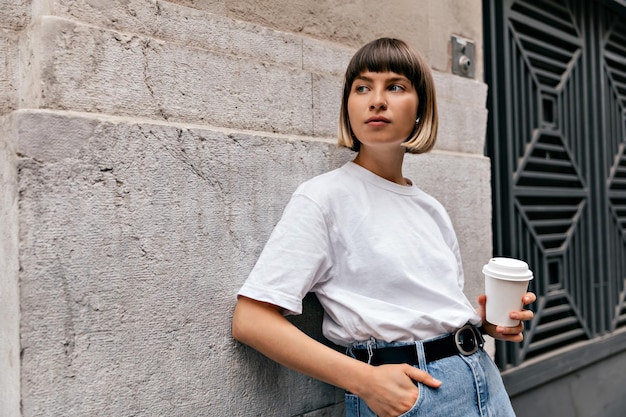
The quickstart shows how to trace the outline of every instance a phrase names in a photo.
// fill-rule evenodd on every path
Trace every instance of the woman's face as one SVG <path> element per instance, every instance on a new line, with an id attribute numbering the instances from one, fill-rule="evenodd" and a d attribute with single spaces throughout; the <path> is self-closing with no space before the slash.
<path id="1" fill-rule="evenodd" d="M 367 71 L 362 73 L 353 81 L 348 99 L 347 107 L 350 124 L 353 133 L 363 146 L 372 146 L 399 145 L 405 141 L 413 131 L 415 127 L 419 100 L 415 89 L 412 84 L 405 76 L 392 72 L 371 72 Z"/>

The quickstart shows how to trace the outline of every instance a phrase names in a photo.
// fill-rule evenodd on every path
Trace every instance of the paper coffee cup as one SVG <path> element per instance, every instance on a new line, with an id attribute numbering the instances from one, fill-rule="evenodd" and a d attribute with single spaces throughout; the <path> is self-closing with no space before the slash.
<path id="1" fill-rule="evenodd" d="M 510 327 L 519 325 L 519 320 L 511 320 L 509 317 L 510 312 L 522 310 L 523 305 L 522 298 L 528 288 L 529 281 L 533 279 L 533 274 L 530 270 L 526 262 L 517 259 L 509 258 L 497 257 L 489 260 L 482 270 L 485 276 L 485 292 L 487 297 L 486 308 L 486 320 L 492 324 Z"/>

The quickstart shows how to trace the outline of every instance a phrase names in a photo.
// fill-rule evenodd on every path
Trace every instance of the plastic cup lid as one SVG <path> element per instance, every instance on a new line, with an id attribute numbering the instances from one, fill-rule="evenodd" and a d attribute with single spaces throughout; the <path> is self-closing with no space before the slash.
<path id="1" fill-rule="evenodd" d="M 489 260 L 488 264 L 484 265 L 483 269 L 483 273 L 495 278 L 514 281 L 526 281 L 534 279 L 532 271 L 528 268 L 528 264 L 525 262 L 517 259 L 500 257 L 496 257 Z"/>

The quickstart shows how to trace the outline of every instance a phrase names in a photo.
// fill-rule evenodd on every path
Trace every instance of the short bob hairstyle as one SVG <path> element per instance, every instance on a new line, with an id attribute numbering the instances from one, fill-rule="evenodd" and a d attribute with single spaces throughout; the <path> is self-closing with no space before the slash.
<path id="1" fill-rule="evenodd" d="M 389 38 L 380 38 L 369 43 L 360 48 L 352 58 L 345 73 L 338 134 L 338 145 L 358 152 L 360 148 L 360 143 L 351 130 L 347 106 L 353 82 L 357 76 L 367 71 L 376 72 L 385 72 L 390 71 L 404 76 L 408 78 L 417 92 L 419 102 L 416 117 L 419 121 L 415 129 L 402 145 L 406 147 L 406 152 L 418 154 L 430 151 L 435 144 L 438 126 L 438 117 L 435 88 L 430 68 L 418 52 L 413 49 L 401 40 Z"/>

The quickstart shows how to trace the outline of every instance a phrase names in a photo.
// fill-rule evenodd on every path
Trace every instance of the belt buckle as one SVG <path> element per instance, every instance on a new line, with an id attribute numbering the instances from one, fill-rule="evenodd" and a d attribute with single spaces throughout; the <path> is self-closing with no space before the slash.
<path id="1" fill-rule="evenodd" d="M 456 346 L 459 352 L 465 356 L 471 355 L 477 351 L 479 347 L 482 347 L 482 337 L 471 324 L 466 324 L 466 325 L 457 330 L 454 335 L 455 341 Z M 471 347 L 467 346 L 469 341 L 472 345 Z M 469 339 L 466 337 L 470 336 Z"/>

